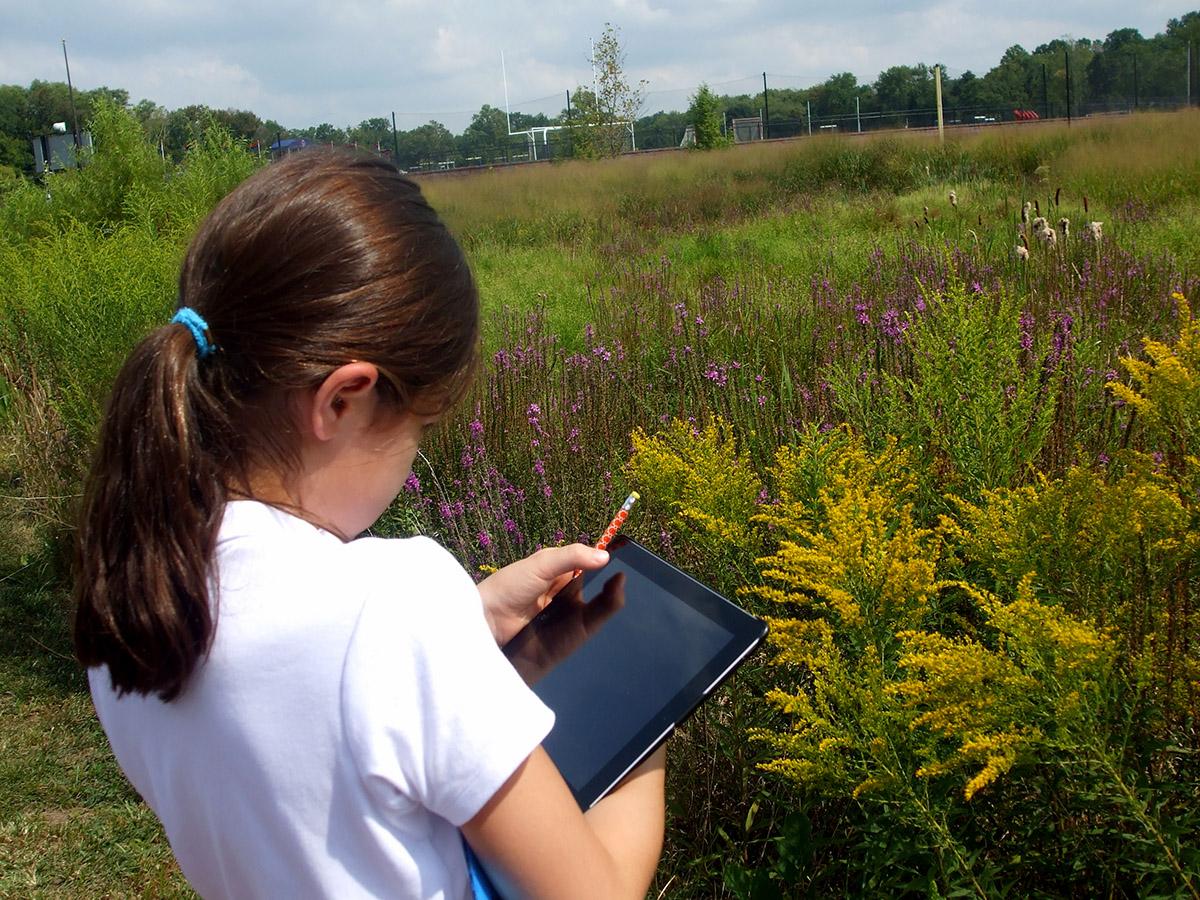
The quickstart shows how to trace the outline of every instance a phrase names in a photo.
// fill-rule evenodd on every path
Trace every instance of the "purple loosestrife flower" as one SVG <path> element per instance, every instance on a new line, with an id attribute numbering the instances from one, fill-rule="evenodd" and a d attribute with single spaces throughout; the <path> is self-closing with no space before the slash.
<path id="1" fill-rule="evenodd" d="M 871 321 L 869 313 L 869 306 L 865 302 L 861 302 L 854 305 L 855 316 L 857 321 L 860 325 L 870 325 Z"/>
<path id="2" fill-rule="evenodd" d="M 1035 321 L 1033 315 L 1027 312 L 1022 312 L 1019 319 L 1020 335 L 1020 345 L 1023 350 L 1030 350 L 1033 345 L 1033 332 Z"/>
<path id="3" fill-rule="evenodd" d="M 420 493 L 421 489 L 421 484 L 419 479 L 415 472 L 410 472 L 404 483 L 404 490 L 405 490 L 411 493 Z"/>
<path id="4" fill-rule="evenodd" d="M 483 423 L 477 416 L 469 424 L 469 431 L 472 438 L 477 439 L 483 435 L 484 429 Z"/>
<path id="5" fill-rule="evenodd" d="M 881 316 L 880 329 L 885 337 L 889 338 L 893 343 L 897 343 L 907 329 L 909 323 L 901 317 L 900 310 L 893 308 L 887 308 Z"/>
<path id="6" fill-rule="evenodd" d="M 492 540 L 489 534 L 483 530 L 477 533 L 477 540 L 480 547 L 486 550 L 492 546 Z"/>
<path id="7" fill-rule="evenodd" d="M 534 460 L 533 469 L 534 473 L 539 476 L 544 476 L 545 472 L 545 467 L 544 462 L 541 458 Z"/>

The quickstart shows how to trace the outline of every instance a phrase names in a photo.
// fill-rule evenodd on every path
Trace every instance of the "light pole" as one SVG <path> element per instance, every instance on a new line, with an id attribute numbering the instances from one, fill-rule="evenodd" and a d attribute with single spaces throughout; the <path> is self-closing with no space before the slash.
<path id="1" fill-rule="evenodd" d="M 65 39 L 62 39 L 62 43 L 67 79 L 73 123 L 73 131 L 74 145 L 78 149 L 80 142 L 80 136 L 77 112 L 74 99 Z"/>

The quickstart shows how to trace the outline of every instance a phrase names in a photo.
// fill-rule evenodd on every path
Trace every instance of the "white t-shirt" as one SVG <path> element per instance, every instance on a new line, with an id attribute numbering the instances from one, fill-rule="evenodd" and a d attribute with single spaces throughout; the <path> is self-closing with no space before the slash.
<path id="1" fill-rule="evenodd" d="M 366 897 L 462 898 L 471 895 L 458 826 L 474 816 L 549 732 L 554 714 L 529 691 L 500 652 L 486 624 L 476 586 L 452 557 L 430 539 L 361 539 L 348 543 L 293 516 L 254 501 L 235 501 L 228 504 L 217 543 L 218 619 L 212 650 L 173 703 L 138 695 L 115 696 L 104 667 L 88 671 L 95 707 L 122 769 L 162 822 L 183 873 L 203 897 Z"/>

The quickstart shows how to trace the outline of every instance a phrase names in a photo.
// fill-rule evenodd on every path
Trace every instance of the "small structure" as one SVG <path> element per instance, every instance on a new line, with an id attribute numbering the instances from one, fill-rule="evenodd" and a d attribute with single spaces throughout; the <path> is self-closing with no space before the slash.
<path id="1" fill-rule="evenodd" d="M 763 140 L 763 133 L 762 116 L 735 118 L 731 122 L 734 141 L 740 143 Z"/>
<path id="2" fill-rule="evenodd" d="M 281 158 L 310 146 L 311 142 L 305 138 L 290 138 L 286 139 L 279 138 L 268 146 L 273 160 Z"/>
<path id="3" fill-rule="evenodd" d="M 41 174 L 47 171 L 53 172 L 77 167 L 79 161 L 77 155 L 77 149 L 90 149 L 92 145 L 92 137 L 89 131 L 80 133 L 77 148 L 75 135 L 61 131 L 56 128 L 55 132 L 34 137 L 31 141 L 36 173 Z"/>

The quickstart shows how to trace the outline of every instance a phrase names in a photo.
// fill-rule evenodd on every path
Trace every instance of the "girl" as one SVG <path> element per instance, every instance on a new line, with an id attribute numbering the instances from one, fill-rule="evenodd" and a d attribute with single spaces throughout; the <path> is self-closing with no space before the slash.
<path id="1" fill-rule="evenodd" d="M 517 897 L 643 897 L 660 854 L 664 813 L 661 751 L 585 816 L 540 745 L 553 716 L 520 680 L 498 649 L 578 570 L 604 566 L 608 554 L 579 545 L 543 550 L 476 585 L 449 554 L 430 540 L 358 538 L 396 497 L 408 475 L 423 431 L 462 395 L 475 368 L 479 313 L 476 289 L 461 251 L 416 187 L 386 161 L 323 151 L 307 151 L 256 173 L 225 199 L 199 228 L 182 266 L 178 314 L 134 349 L 115 382 L 86 492 L 77 548 L 75 643 L 103 726 L 125 774 L 160 818 L 184 874 L 204 897 L 469 897 L 468 875 L 459 831 Z"/>

